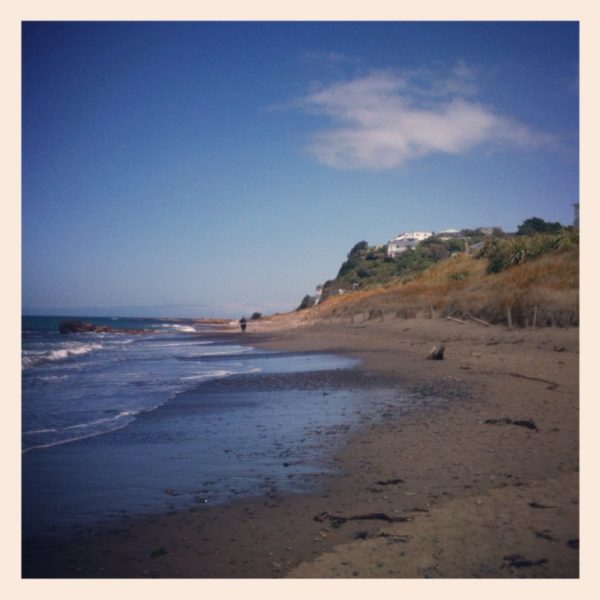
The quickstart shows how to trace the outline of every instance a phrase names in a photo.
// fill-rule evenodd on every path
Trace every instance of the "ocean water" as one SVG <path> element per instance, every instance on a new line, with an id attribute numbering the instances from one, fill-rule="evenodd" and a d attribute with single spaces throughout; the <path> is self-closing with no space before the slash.
<path id="1" fill-rule="evenodd" d="M 22 317 L 22 450 L 27 452 L 110 432 L 130 424 L 142 413 L 153 410 L 199 381 L 252 371 L 253 367 L 241 361 L 222 364 L 218 362 L 204 363 L 202 357 L 241 355 L 253 349 L 237 345 L 216 344 L 209 338 L 191 337 L 193 333 L 207 333 L 209 328 L 190 322 L 175 320 L 99 318 L 79 319 L 118 328 L 147 330 L 147 334 L 105 333 L 59 334 L 58 327 L 61 317 Z"/>
<path id="2" fill-rule="evenodd" d="M 128 515 L 146 514 L 194 505 L 212 505 L 271 490 L 304 491 L 311 476 L 328 471 L 323 459 L 341 437 L 376 406 L 385 407 L 395 392 L 383 389 L 369 392 L 352 386 L 330 386 L 327 391 L 307 385 L 313 372 L 336 374 L 357 364 L 353 359 L 325 354 L 267 352 L 228 340 L 210 327 L 184 320 L 136 319 L 81 319 L 118 328 L 145 329 L 145 334 L 109 333 L 59 334 L 57 317 L 24 317 L 22 323 L 22 449 L 23 537 L 67 532 L 77 527 Z"/>

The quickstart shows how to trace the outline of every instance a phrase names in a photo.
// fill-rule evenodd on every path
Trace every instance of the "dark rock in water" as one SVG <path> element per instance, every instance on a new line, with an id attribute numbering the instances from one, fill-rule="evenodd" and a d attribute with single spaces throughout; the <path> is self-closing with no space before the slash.
<path id="1" fill-rule="evenodd" d="M 96 327 L 93 323 L 76 320 L 70 320 L 66 321 L 61 321 L 59 325 L 59 332 L 62 334 L 72 333 L 87 332 L 91 332 L 96 331 Z"/>
<path id="2" fill-rule="evenodd" d="M 67 320 L 59 322 L 59 331 L 61 334 L 94 332 L 99 333 L 127 333 L 134 334 L 145 333 L 145 330 L 141 329 L 126 329 L 112 328 L 106 325 L 99 325 L 89 322 L 85 322 L 78 320 Z"/>

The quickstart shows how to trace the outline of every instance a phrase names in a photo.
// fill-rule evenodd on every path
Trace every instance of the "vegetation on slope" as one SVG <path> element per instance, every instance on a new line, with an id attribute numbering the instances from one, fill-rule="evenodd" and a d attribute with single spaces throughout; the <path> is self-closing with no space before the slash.
<path id="1" fill-rule="evenodd" d="M 512 266 L 533 260 L 548 253 L 564 251 L 578 246 L 579 241 L 578 232 L 573 230 L 565 229 L 556 233 L 540 233 L 527 236 L 523 235 L 510 239 L 490 239 L 476 256 L 488 258 L 488 273 L 498 273 Z"/>
<path id="2" fill-rule="evenodd" d="M 404 281 L 412 279 L 434 264 L 454 254 L 465 250 L 466 245 L 478 242 L 482 236 L 473 231 L 473 235 L 464 238 L 448 240 L 442 240 L 435 236 L 422 242 L 413 249 L 409 249 L 393 258 L 386 255 L 386 246 L 369 246 L 366 241 L 358 242 L 350 251 L 345 262 L 341 266 L 335 279 L 327 281 L 323 287 L 323 293 L 325 297 L 336 294 L 339 289 L 346 290 L 366 289 L 391 282 L 398 278 Z"/>
<path id="3" fill-rule="evenodd" d="M 357 277 L 362 280 L 353 292 L 340 296 L 331 295 L 314 309 L 315 314 L 325 317 L 353 318 L 357 315 L 367 318 L 408 318 L 420 315 L 431 316 L 477 317 L 492 323 L 506 322 L 509 308 L 513 324 L 524 326 L 534 322 L 538 325 L 577 325 L 579 321 L 579 278 L 578 231 L 561 227 L 560 232 L 525 235 L 488 237 L 483 247 L 473 254 L 457 253 L 451 244 L 433 238 L 391 260 L 384 256 L 385 249 L 371 248 L 363 241 L 353 247 L 335 280 L 326 283 L 325 290 L 340 287 L 351 289 Z M 464 239 L 448 241 L 464 243 Z M 368 274 L 361 277 L 363 269 Z"/>

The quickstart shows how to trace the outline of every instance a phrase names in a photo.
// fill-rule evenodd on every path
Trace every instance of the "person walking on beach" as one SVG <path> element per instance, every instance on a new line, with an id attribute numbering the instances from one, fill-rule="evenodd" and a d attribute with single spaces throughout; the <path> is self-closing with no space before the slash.
<path id="1" fill-rule="evenodd" d="M 241 332 L 244 333 L 246 329 L 247 323 L 245 316 L 243 316 L 239 321 L 241 329 Z"/>

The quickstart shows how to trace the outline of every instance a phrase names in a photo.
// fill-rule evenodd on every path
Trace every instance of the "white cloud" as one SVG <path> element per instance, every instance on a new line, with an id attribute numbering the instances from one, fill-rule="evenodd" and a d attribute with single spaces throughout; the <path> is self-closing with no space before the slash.
<path id="1" fill-rule="evenodd" d="M 499 114 L 473 99 L 477 91 L 475 72 L 463 62 L 459 62 L 445 75 L 426 70 L 398 73 L 387 71 L 372 72 L 365 76 L 320 87 L 301 100 L 300 105 L 303 110 L 326 117 L 331 123 L 330 127 L 314 135 L 308 150 L 323 164 L 340 169 L 368 169 L 377 170 L 398 168 L 410 161 L 435 153 L 458 154 L 465 153 L 479 146 L 494 144 L 509 144 L 521 147 L 532 147 L 552 141 L 550 136 L 533 131 L 525 125 Z"/>

